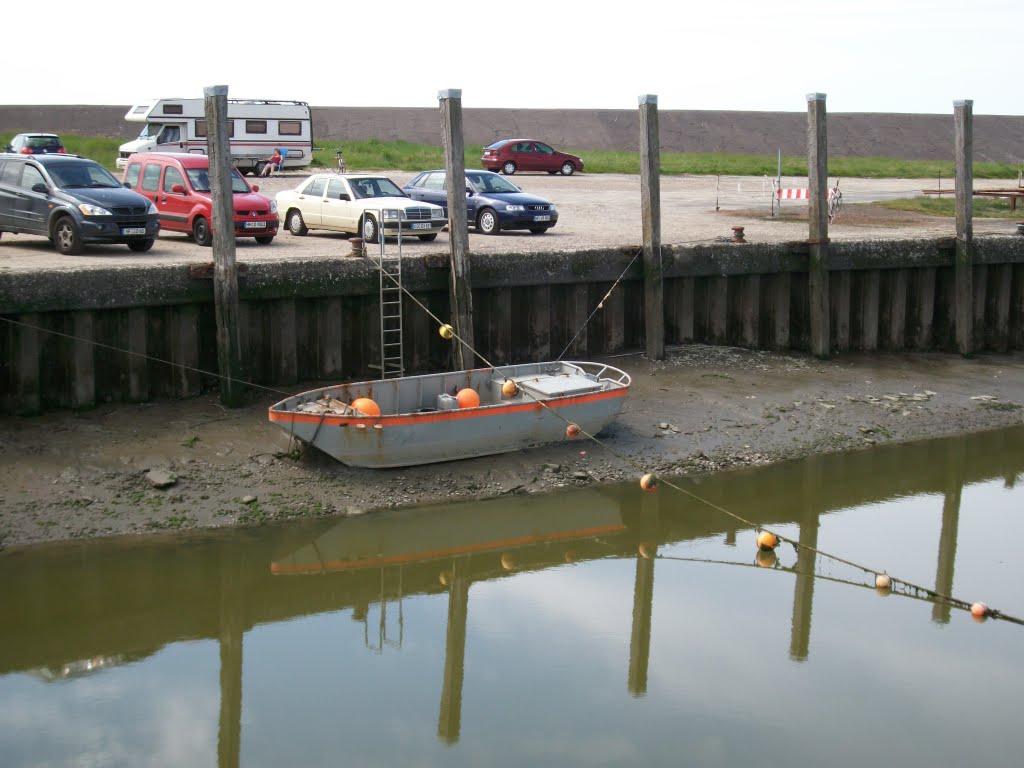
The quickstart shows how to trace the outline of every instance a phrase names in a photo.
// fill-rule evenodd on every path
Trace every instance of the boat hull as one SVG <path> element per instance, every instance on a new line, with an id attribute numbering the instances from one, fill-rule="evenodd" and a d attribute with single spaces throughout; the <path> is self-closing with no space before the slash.
<path id="1" fill-rule="evenodd" d="M 382 468 L 427 464 L 504 453 L 568 439 L 566 425 L 575 424 L 586 434 L 595 435 L 621 412 L 629 386 L 628 375 L 601 365 L 601 371 L 614 371 L 618 379 L 610 383 L 608 379 L 574 377 L 570 374 L 544 374 L 543 364 L 520 366 L 370 382 L 314 390 L 278 403 L 270 409 L 269 419 L 291 435 L 350 466 Z M 361 397 L 373 397 L 377 401 L 399 402 L 418 392 L 420 402 L 432 402 L 439 393 L 461 388 L 462 383 L 480 392 L 485 406 L 447 410 L 429 408 L 389 414 L 385 407 L 381 416 L 341 415 L 298 411 L 299 403 L 308 403 L 327 396 L 346 401 Z M 513 398 L 500 396 L 500 385 L 509 378 L 522 382 L 522 390 Z M 530 384 L 540 387 L 546 382 L 548 389 L 537 389 L 538 394 L 530 395 Z"/>

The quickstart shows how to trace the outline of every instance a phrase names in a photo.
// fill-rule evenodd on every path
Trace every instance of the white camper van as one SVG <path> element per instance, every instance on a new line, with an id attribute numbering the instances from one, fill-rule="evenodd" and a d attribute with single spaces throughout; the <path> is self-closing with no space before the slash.
<path id="1" fill-rule="evenodd" d="M 259 173 L 276 147 L 285 150 L 283 168 L 305 168 L 311 163 L 313 146 L 310 109 L 307 102 L 260 100 L 228 99 L 228 132 L 231 157 L 240 171 Z M 134 105 L 124 119 L 145 124 L 137 139 L 122 145 L 115 165 L 121 170 L 126 166 L 128 157 L 138 152 L 207 153 L 207 130 L 204 99 L 165 98 Z"/>

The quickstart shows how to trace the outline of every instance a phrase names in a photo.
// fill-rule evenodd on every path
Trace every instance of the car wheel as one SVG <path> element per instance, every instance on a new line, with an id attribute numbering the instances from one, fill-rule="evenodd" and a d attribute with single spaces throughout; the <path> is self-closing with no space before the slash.
<path id="1" fill-rule="evenodd" d="M 194 241 L 199 245 L 205 247 L 211 246 L 213 242 L 212 232 L 208 222 L 204 217 L 200 216 L 194 220 L 192 231 Z"/>
<path id="2" fill-rule="evenodd" d="M 75 255 L 80 253 L 82 249 L 82 244 L 78 229 L 73 219 L 68 216 L 64 216 L 57 221 L 54 228 L 53 237 L 55 247 L 58 252 L 65 255 Z"/>
<path id="3" fill-rule="evenodd" d="M 504 163 L 501 170 L 506 175 L 512 175 L 516 172 L 517 168 L 516 163 L 509 161 Z"/>
<path id="4" fill-rule="evenodd" d="M 361 229 L 364 242 L 374 244 L 379 242 L 379 231 L 376 220 L 370 215 L 366 215 L 363 220 Z"/>
<path id="5" fill-rule="evenodd" d="M 485 208 L 478 214 L 477 227 L 480 232 L 487 235 L 497 235 L 500 231 L 500 222 L 497 214 L 492 208 Z"/>
<path id="6" fill-rule="evenodd" d="M 570 176 L 574 174 L 575 168 L 571 162 L 567 161 L 562 164 L 560 171 L 563 176 Z"/>
<path id="7" fill-rule="evenodd" d="M 256 243 L 263 245 L 268 245 L 272 243 L 274 239 L 274 235 L 269 235 L 267 236 L 257 236 L 254 238 Z"/>
<path id="8" fill-rule="evenodd" d="M 434 241 L 437 237 L 437 233 L 432 233 L 428 234 L 417 235 L 419 239 L 424 242 L 429 242 Z"/>
<path id="9" fill-rule="evenodd" d="M 532 227 L 528 230 L 534 234 L 541 234 L 545 233 L 548 229 L 548 227 Z"/>
<path id="10" fill-rule="evenodd" d="M 154 244 L 155 240 L 154 238 L 147 238 L 149 239 L 134 240 L 128 241 L 127 245 L 131 251 L 140 253 L 149 251 Z"/>
<path id="11" fill-rule="evenodd" d="M 303 236 L 308 233 L 308 229 L 304 222 L 301 212 L 297 210 L 292 210 L 288 212 L 287 221 L 288 228 L 292 235 Z"/>

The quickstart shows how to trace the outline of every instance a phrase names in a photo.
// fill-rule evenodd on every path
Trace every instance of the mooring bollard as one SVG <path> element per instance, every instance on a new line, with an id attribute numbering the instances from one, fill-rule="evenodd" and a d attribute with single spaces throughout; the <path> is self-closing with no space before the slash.
<path id="1" fill-rule="evenodd" d="M 1016 233 L 1019 235 L 1024 235 L 1024 222 L 1017 222 L 1016 227 Z"/>
<path id="2" fill-rule="evenodd" d="M 362 238 L 351 238 L 350 241 L 351 247 L 351 251 L 350 255 L 361 257 L 365 256 L 364 241 Z"/>
<path id="3" fill-rule="evenodd" d="M 732 242 L 742 243 L 746 242 L 744 238 L 744 227 L 740 226 L 733 226 L 731 228 L 733 232 Z"/>

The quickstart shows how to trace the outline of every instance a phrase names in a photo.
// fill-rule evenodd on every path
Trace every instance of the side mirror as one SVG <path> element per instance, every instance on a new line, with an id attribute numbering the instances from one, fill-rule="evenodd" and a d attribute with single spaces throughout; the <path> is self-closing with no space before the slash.
<path id="1" fill-rule="evenodd" d="M 252 192 L 259 192 L 260 188 L 261 187 L 257 184 L 251 184 L 250 188 Z"/>
<path id="2" fill-rule="evenodd" d="M 48 191 L 46 184 L 40 182 L 33 185 L 30 189 L 34 192 L 42 194 L 46 194 Z"/>
<path id="3" fill-rule="evenodd" d="M 339 196 L 339 200 L 346 201 L 351 201 L 351 196 L 347 193 L 340 193 Z"/>
<path id="4" fill-rule="evenodd" d="M 465 191 L 466 191 L 467 198 L 473 196 L 474 192 L 472 188 L 468 186 L 467 186 Z"/>
<path id="5" fill-rule="evenodd" d="M 133 188 L 131 186 L 131 183 L 127 181 L 124 181 L 123 184 L 124 187 L 129 189 Z"/>
<path id="6" fill-rule="evenodd" d="M 186 194 L 186 190 L 182 184 L 173 184 L 170 192 L 177 194 Z"/>

